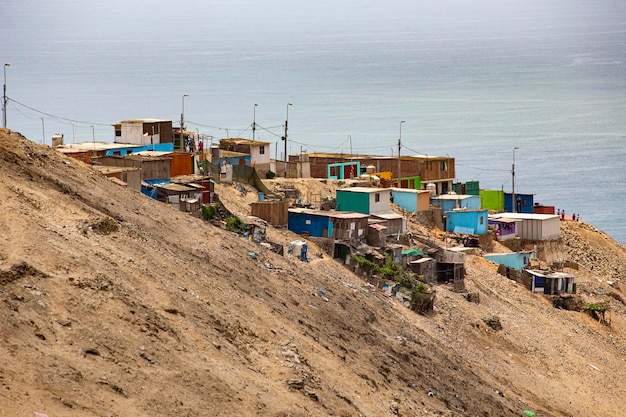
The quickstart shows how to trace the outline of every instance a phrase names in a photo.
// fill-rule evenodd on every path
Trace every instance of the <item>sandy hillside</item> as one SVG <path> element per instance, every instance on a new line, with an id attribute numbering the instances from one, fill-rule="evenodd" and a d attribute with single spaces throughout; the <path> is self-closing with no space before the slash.
<path id="1" fill-rule="evenodd" d="M 581 264 L 579 285 L 582 301 L 609 305 L 611 325 L 602 324 L 585 313 L 555 309 L 547 300 L 498 275 L 493 265 L 479 257 L 468 258 L 466 288 L 480 294 L 480 303 L 471 303 L 447 286 L 438 286 L 434 314 L 420 316 L 379 292 L 326 256 L 305 264 L 290 256 L 282 257 L 240 237 L 126 189 L 96 174 L 88 167 L 4 129 L 0 132 L 0 416 L 32 416 L 34 410 L 51 416 L 373 416 L 519 416 L 525 408 L 543 416 L 626 416 L 626 311 L 619 282 L 626 259 L 624 249 L 601 232 L 582 225 L 564 226 L 563 252 Z M 253 191 L 243 195 L 234 187 L 219 185 L 217 193 L 231 212 L 247 214 L 247 204 L 257 198 Z M 298 237 L 283 229 L 271 231 L 273 239 L 286 243 Z M 503 328 L 496 331 L 484 323 L 488 317 L 498 317 Z M 333 191 L 316 182 L 310 195 Z"/>

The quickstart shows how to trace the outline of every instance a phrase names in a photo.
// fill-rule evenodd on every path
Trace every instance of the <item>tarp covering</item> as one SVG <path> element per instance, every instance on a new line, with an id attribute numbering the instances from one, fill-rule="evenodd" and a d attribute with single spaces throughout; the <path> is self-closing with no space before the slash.
<path id="1" fill-rule="evenodd" d="M 410 257 L 419 256 L 425 255 L 424 253 L 419 250 L 412 248 L 410 248 L 401 252 L 403 257 L 407 257 L 412 256 Z"/>

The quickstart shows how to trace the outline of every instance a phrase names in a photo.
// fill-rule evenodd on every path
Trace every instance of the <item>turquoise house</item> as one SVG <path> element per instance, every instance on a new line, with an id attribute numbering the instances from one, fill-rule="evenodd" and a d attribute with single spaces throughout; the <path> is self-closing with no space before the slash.
<path id="1" fill-rule="evenodd" d="M 339 189 L 336 192 L 336 211 L 348 211 L 366 214 L 383 213 L 387 213 L 391 212 L 391 206 L 390 202 L 391 194 L 391 189 L 389 188 L 349 187 L 351 188 Z"/>
<path id="2" fill-rule="evenodd" d="M 497 253 L 487 254 L 483 255 L 484 258 L 495 263 L 499 265 L 503 265 L 509 268 L 521 271 L 529 265 L 531 257 L 533 257 L 534 252 L 530 251 L 523 251 L 525 252 L 503 253 Z"/>
<path id="3" fill-rule="evenodd" d="M 327 178 L 333 180 L 342 180 L 348 178 L 355 178 L 360 176 L 360 171 L 361 169 L 360 162 L 355 162 L 339 163 L 329 164 L 327 167 Z"/>
<path id="4" fill-rule="evenodd" d="M 446 231 L 450 231 L 462 234 L 486 234 L 488 227 L 488 210 L 454 210 L 446 212 Z"/>

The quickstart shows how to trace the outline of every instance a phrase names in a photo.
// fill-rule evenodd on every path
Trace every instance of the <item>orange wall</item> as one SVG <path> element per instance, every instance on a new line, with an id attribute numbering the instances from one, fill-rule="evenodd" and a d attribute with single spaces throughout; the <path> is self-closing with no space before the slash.
<path id="1" fill-rule="evenodd" d="M 193 161 L 192 154 L 188 153 L 173 153 L 166 156 L 171 159 L 171 176 L 189 175 L 193 174 Z"/>

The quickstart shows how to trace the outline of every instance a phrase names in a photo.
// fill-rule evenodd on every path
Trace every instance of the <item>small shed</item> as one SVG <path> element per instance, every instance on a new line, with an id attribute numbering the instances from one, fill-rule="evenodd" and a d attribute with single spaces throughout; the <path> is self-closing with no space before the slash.
<path id="1" fill-rule="evenodd" d="M 385 247 L 386 245 L 387 228 L 385 225 L 378 223 L 369 223 L 368 226 L 367 241 L 368 245 L 375 247 Z"/>
<path id="2" fill-rule="evenodd" d="M 456 209 L 478 210 L 481 209 L 481 197 L 476 195 L 445 194 L 434 197 L 431 198 L 431 203 L 439 205 L 444 213 Z"/>
<path id="3" fill-rule="evenodd" d="M 299 208 L 288 209 L 288 230 L 289 230 L 297 234 L 305 234 L 314 237 L 331 237 L 333 234 L 333 225 L 328 211 L 321 211 Z"/>
<path id="4" fill-rule="evenodd" d="M 195 188 L 179 184 L 170 183 L 168 184 L 155 184 L 154 186 L 156 190 L 156 199 L 159 201 L 172 203 L 175 200 L 177 204 L 181 200 L 186 200 L 193 197 L 196 190 Z M 172 199 L 173 195 L 177 198 Z"/>
<path id="5" fill-rule="evenodd" d="M 136 191 L 141 192 L 141 174 L 139 168 L 129 167 L 121 167 L 99 166 L 93 166 L 93 168 L 108 178 L 115 178 L 119 180 L 123 183 L 127 185 L 127 187 Z"/>
<path id="6" fill-rule="evenodd" d="M 354 239 L 361 240 L 366 240 L 368 232 L 368 215 L 360 213 L 340 212 L 332 212 L 330 219 L 332 223 L 332 238 L 339 240 L 350 240 Z"/>
<path id="7" fill-rule="evenodd" d="M 124 157 L 118 156 L 103 157 L 98 159 L 104 166 L 131 167 L 139 168 L 141 173 L 141 180 L 164 179 L 170 180 L 171 176 L 171 159 L 163 157 L 144 156 L 131 154 Z"/>
<path id="8" fill-rule="evenodd" d="M 387 227 L 386 232 L 387 236 L 397 236 L 405 234 L 406 230 L 406 219 L 401 215 L 394 212 L 389 212 L 385 213 L 377 213 L 370 216 L 369 223 L 377 223 L 385 225 Z"/>
<path id="9" fill-rule="evenodd" d="M 258 217 L 266 221 L 274 227 L 286 226 L 288 223 L 288 202 L 284 201 L 264 200 L 265 201 L 255 202 L 250 204 L 251 208 L 251 215 Z"/>
<path id="10" fill-rule="evenodd" d="M 504 191 L 500 190 L 480 190 L 479 194 L 481 198 L 481 208 L 498 212 L 504 211 Z"/>
<path id="11" fill-rule="evenodd" d="M 447 283 L 452 284 L 455 289 L 461 290 L 465 288 L 464 284 L 464 280 L 465 272 L 463 263 L 441 262 L 436 262 L 436 269 L 437 281 L 443 283 Z"/>
<path id="12" fill-rule="evenodd" d="M 566 293 L 576 293 L 576 279 L 575 275 L 562 272 L 557 272 L 537 270 L 525 270 L 524 273 L 531 278 L 530 290 L 534 293 L 541 293 L 547 295 L 555 295 L 563 292 Z"/>
<path id="13" fill-rule="evenodd" d="M 463 234 L 484 234 L 487 232 L 488 216 L 488 211 L 486 210 L 476 209 L 478 210 L 455 210 L 446 212 L 446 230 Z"/>
<path id="14" fill-rule="evenodd" d="M 558 215 L 540 214 L 516 213 L 501 213 L 490 215 L 488 219 L 513 219 L 521 221 L 516 226 L 517 232 L 517 236 L 523 239 L 530 240 L 557 240 L 560 236 L 560 220 Z"/>
<path id="15" fill-rule="evenodd" d="M 430 192 L 427 190 L 422 190 L 398 188 L 392 188 L 393 203 L 399 206 L 408 212 L 420 212 L 429 210 L 430 206 Z"/>
<path id="16" fill-rule="evenodd" d="M 534 213 L 534 194 L 527 194 L 515 193 L 516 207 L 515 213 L 525 213 L 530 214 Z M 513 207 L 511 203 L 512 195 L 511 193 L 504 193 L 504 211 L 508 212 L 512 212 Z"/>
<path id="17" fill-rule="evenodd" d="M 61 153 L 74 159 L 79 160 L 88 165 L 92 165 L 92 151 L 80 149 L 69 148 L 59 147 L 54 148 Z"/>
<path id="18" fill-rule="evenodd" d="M 498 253 L 484 254 L 483 256 L 484 258 L 497 264 L 506 266 L 507 268 L 511 268 L 520 271 L 529 265 L 530 261 L 534 254 L 534 251 L 522 251 L 524 252 L 502 253 Z"/>
<path id="19" fill-rule="evenodd" d="M 424 257 L 409 262 L 408 267 L 409 269 L 419 276 L 421 276 L 423 281 L 431 283 L 436 281 L 436 263 L 435 259 L 428 257 Z"/>
<path id="20" fill-rule="evenodd" d="M 512 239 L 516 237 L 517 223 L 521 224 L 522 220 L 517 219 L 501 218 L 492 218 L 490 217 L 488 221 L 488 226 L 493 228 L 495 232 L 496 236 L 496 240 L 501 241 Z"/>

